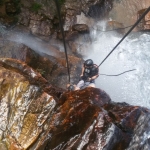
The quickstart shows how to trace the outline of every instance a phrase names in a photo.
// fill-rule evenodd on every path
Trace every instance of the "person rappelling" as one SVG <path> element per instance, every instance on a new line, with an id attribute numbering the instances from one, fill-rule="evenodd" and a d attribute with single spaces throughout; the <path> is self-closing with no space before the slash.
<path id="1" fill-rule="evenodd" d="M 123 37 L 109 53 L 103 60 L 99 65 L 94 64 L 93 61 L 94 60 L 89 59 L 85 61 L 82 68 L 82 72 L 80 76 L 80 79 L 77 85 L 75 86 L 70 83 L 70 73 L 68 57 L 67 52 L 65 40 L 65 36 L 62 23 L 60 12 L 59 4 L 57 0 L 55 0 L 57 10 L 58 14 L 59 21 L 60 23 L 60 27 L 63 39 L 64 48 L 65 52 L 67 68 L 69 83 L 67 86 L 68 91 L 78 90 L 83 88 L 86 87 L 95 87 L 95 79 L 99 76 L 99 68 L 104 62 L 118 46 L 128 35 L 137 25 L 150 10 L 150 5 L 145 11 L 139 18 L 135 23 Z M 137 69 L 133 69 L 124 72 L 117 75 L 113 75 L 101 74 L 100 75 L 113 76 L 117 76 L 123 74 L 127 72 L 136 70 Z"/>
<path id="2" fill-rule="evenodd" d="M 99 74 L 99 67 L 95 64 L 94 63 L 92 59 L 87 59 L 84 63 L 82 67 L 82 70 L 78 84 L 75 86 L 75 90 L 77 90 L 87 87 L 95 87 L 95 79 L 98 78 Z"/>

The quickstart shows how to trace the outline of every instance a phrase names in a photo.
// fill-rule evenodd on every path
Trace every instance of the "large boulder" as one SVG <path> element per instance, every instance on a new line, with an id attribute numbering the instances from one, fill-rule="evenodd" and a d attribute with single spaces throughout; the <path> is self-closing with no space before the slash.
<path id="1" fill-rule="evenodd" d="M 149 138 L 147 138 L 149 131 L 149 117 L 150 111 L 144 108 L 123 103 L 116 103 L 112 102 L 108 94 L 103 90 L 95 88 L 86 88 L 82 90 L 68 92 L 53 86 L 37 72 L 26 64 L 18 60 L 7 58 L 0 58 L 0 103 L 1 107 L 0 112 L 0 150 L 22 150 L 26 149 L 35 150 L 59 150 L 57 149 L 66 150 L 78 149 L 83 150 L 88 150 L 92 149 L 97 150 L 105 150 L 146 149 L 149 145 Z M 139 141 L 143 140 L 142 143 Z"/>
<path id="2" fill-rule="evenodd" d="M 24 62 L 28 65 L 33 68 L 38 72 L 45 78 L 53 85 L 65 89 L 68 81 L 68 76 L 66 64 L 66 58 L 64 53 L 59 51 L 54 47 L 45 43 L 40 43 L 43 44 L 43 48 L 47 49 L 53 55 L 48 55 L 44 53 L 38 53 L 34 51 L 28 47 L 22 44 L 17 44 L 14 42 L 3 41 L 5 42 L 1 44 L 0 51 L 0 58 L 11 58 L 19 60 Z M 76 84 L 78 82 L 82 64 L 83 63 L 83 59 L 80 58 L 72 55 L 68 55 L 70 71 L 71 82 L 72 84 Z M 37 43 L 36 41 L 35 44 Z"/>
<path id="3" fill-rule="evenodd" d="M 52 114 L 54 108 L 56 104 L 56 100 L 58 99 L 58 91 L 56 91 L 54 87 L 49 88 L 50 95 L 46 92 L 44 92 L 44 88 L 48 86 L 50 87 L 50 84 L 48 84 L 47 80 L 42 77 L 39 73 L 35 71 L 24 63 L 20 61 L 12 59 L 2 59 L 1 57 L 0 62 L 0 103 L 1 107 L 0 114 L 1 115 L 0 120 L 1 121 L 0 128 L 0 149 L 2 150 L 9 149 L 13 149 L 20 150 L 29 148 L 38 138 L 42 132 L 45 122 L 50 114 Z M 62 92 L 64 91 L 60 91 L 60 93 Z"/>

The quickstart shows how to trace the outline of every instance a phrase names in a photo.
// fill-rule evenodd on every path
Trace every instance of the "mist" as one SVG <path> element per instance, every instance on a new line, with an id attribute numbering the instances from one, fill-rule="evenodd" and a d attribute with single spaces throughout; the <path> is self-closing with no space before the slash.
<path id="1" fill-rule="evenodd" d="M 150 108 L 150 98 L 149 100 L 150 92 L 150 48 L 150 33 L 146 32 L 142 33 L 143 32 L 136 32 L 138 33 L 133 33 L 128 36 L 124 40 L 107 59 L 99 68 L 100 72 L 98 79 L 96 79 L 96 87 L 101 89 L 107 92 L 110 96 L 113 101 L 118 102 L 124 102 L 128 103 L 132 105 L 144 106 Z M 103 32 L 105 29 L 105 21 L 103 21 L 98 23 L 99 27 L 101 27 L 101 31 L 97 31 L 97 29 L 93 28 L 90 33 L 92 41 L 89 46 L 86 50 L 84 54 L 79 50 L 79 51 L 83 56 L 85 60 L 89 58 L 93 59 L 95 64 L 99 65 L 102 61 L 119 41 L 123 36 L 115 32 Z M 24 44 L 37 52 L 44 53 L 54 56 L 58 56 L 59 52 L 57 49 L 49 44 L 49 45 L 41 40 L 30 35 L 25 33 L 15 32 L 8 33 L 3 31 L 5 37 L 8 40 Z M 100 74 L 115 75 L 131 69 L 137 69 L 134 71 L 125 73 L 119 76 L 105 76 Z"/>
<path id="2" fill-rule="evenodd" d="M 100 75 L 96 81 L 96 87 L 101 89 L 107 92 L 110 96 L 113 101 L 118 102 L 125 102 L 134 105 L 149 107 L 150 109 L 150 98 L 149 100 L 150 92 L 150 75 L 149 77 L 150 71 L 150 34 L 148 33 L 142 33 L 133 33 L 128 36 L 115 50 L 105 61 L 99 68 L 100 72 L 98 73 L 102 74 L 115 75 L 131 69 L 137 69 L 134 71 L 125 73 L 119 76 L 108 76 Z M 83 59 L 88 59 L 92 58 L 95 64 L 99 65 L 102 61 L 120 40 L 123 37 L 115 32 L 99 32 L 95 30 L 91 30 L 91 36 L 93 40 L 91 45 L 87 51 L 86 50 L 86 55 Z"/>
<path id="3" fill-rule="evenodd" d="M 47 42 L 43 40 L 42 40 L 39 38 L 28 33 L 15 31 L 14 30 L 10 30 L 10 31 L 5 28 L 5 27 L 0 24 L 0 34 L 2 35 L 2 39 L 6 41 L 11 41 L 15 42 L 19 44 L 23 44 L 27 46 L 37 52 L 37 53 L 50 55 L 52 56 L 59 57 L 60 53 L 60 52 L 65 51 L 62 49 L 64 49 L 62 45 L 63 44 L 58 43 L 58 41 Z"/>

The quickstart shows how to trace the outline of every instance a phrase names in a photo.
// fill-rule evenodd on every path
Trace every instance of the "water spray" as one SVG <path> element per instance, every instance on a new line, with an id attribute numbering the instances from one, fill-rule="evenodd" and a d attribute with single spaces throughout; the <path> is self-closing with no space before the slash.
<path id="1" fill-rule="evenodd" d="M 121 43 L 128 35 L 138 24 L 143 18 L 150 10 L 150 5 L 141 16 L 130 29 L 123 37 L 116 45 L 110 52 L 103 60 L 99 65 L 98 67 L 100 67 L 103 63 L 112 53 Z M 131 69 L 133 70 L 128 70 L 118 74 L 114 75 L 100 74 L 98 75 L 112 76 L 118 76 L 123 74 L 127 72 L 130 72 L 135 70 L 137 69 Z"/>
<path id="2" fill-rule="evenodd" d="M 146 10 L 141 16 L 130 29 L 124 36 L 116 45 L 110 52 L 103 60 L 99 65 L 98 67 L 102 65 L 103 63 L 110 55 L 120 44 L 128 35 L 137 25 L 143 18 L 150 10 L 150 5 Z"/>
<path id="3" fill-rule="evenodd" d="M 63 41 L 65 52 L 66 59 L 67 65 L 68 75 L 69 79 L 69 83 L 67 87 L 68 89 L 73 90 L 72 87 L 74 86 L 70 84 L 70 73 L 68 59 L 67 51 L 66 46 L 64 32 L 62 24 L 62 22 L 61 18 L 59 5 L 58 0 L 55 0 L 56 5 L 59 19 L 61 31 L 63 39 Z M 135 23 L 124 36 L 116 45 L 110 52 L 103 60 L 98 66 L 99 68 L 104 62 L 112 53 L 121 43 L 128 35 L 137 25 L 150 10 L 150 5 L 146 10 Z M 102 74 L 99 75 L 114 76 L 118 76 L 123 74 L 127 72 L 130 72 L 135 70 L 137 69 L 131 69 L 133 70 L 128 70 L 116 75 L 112 75 Z"/>

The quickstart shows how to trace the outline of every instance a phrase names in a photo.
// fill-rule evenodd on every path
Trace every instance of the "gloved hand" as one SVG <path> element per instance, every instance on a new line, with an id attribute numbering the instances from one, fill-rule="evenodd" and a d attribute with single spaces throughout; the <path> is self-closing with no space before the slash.
<path id="1" fill-rule="evenodd" d="M 80 76 L 79 82 L 81 80 L 82 80 L 86 81 L 87 79 L 87 77 L 85 76 Z"/>

